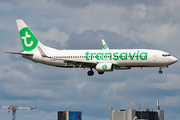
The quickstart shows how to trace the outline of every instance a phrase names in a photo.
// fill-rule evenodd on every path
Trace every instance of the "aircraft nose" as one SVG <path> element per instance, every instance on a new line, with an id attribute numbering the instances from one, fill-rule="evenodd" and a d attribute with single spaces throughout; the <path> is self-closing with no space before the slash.
<path id="1" fill-rule="evenodd" d="M 171 57 L 170 62 L 175 63 L 178 61 L 177 58 L 173 57 Z"/>

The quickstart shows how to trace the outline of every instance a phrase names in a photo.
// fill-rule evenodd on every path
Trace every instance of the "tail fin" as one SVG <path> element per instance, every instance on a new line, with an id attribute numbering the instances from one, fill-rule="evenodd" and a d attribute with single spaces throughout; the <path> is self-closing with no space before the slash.
<path id="1" fill-rule="evenodd" d="M 44 51 L 55 50 L 56 50 L 56 49 L 43 45 L 37 38 L 33 33 L 28 27 L 23 20 L 19 19 L 20 20 L 16 20 L 20 36 L 22 42 L 23 48 L 27 55 L 28 53 L 29 55 L 29 51 L 30 53 L 39 52 L 42 56 L 46 56 L 45 55 Z"/>
<path id="2" fill-rule="evenodd" d="M 39 41 L 36 37 L 31 31 L 28 27 L 24 22 L 23 20 L 19 19 L 20 20 L 16 20 L 19 32 L 23 47 L 24 51 L 28 51 L 26 52 L 33 51 L 37 46 Z"/>

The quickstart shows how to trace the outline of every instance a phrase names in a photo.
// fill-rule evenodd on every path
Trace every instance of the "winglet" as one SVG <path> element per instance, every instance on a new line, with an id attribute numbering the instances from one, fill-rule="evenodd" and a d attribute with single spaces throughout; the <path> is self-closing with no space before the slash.
<path id="1" fill-rule="evenodd" d="M 109 50 L 109 48 L 103 39 L 102 38 L 103 49 L 105 50 Z"/>

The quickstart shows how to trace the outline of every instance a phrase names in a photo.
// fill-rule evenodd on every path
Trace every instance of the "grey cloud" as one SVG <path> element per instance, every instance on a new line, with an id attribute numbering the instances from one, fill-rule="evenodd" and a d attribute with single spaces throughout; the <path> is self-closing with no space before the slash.
<path id="1" fill-rule="evenodd" d="M 69 39 L 66 42 L 67 46 L 65 47 L 68 49 L 100 49 L 102 48 L 102 44 L 101 39 L 104 39 L 108 45 L 110 49 L 133 49 L 137 48 L 141 49 L 146 48 L 152 48 L 155 46 L 151 45 L 151 44 L 139 39 L 133 40 L 131 38 L 125 37 L 124 38 L 122 34 L 118 34 L 115 32 L 111 32 L 107 30 L 99 30 L 97 31 L 87 30 L 84 32 L 79 34 L 75 32 L 74 31 L 71 35 L 70 33 Z"/>
<path id="2" fill-rule="evenodd" d="M 62 47 L 61 43 L 57 41 L 53 40 L 52 41 L 48 40 L 46 40 L 42 42 L 44 45 L 49 45 L 47 46 L 51 47 L 61 50 L 65 48 L 63 47 Z"/>
<path id="3" fill-rule="evenodd" d="M 162 0 L 151 1 L 143 0 L 135 0 L 137 1 L 131 0 L 90 0 L 86 1 L 82 0 L 72 0 L 74 1 L 70 0 L 56 0 L 56 1 L 61 3 L 66 6 L 71 7 L 85 7 L 91 4 L 107 4 L 121 6 L 128 6 L 126 7 L 136 4 L 144 4 L 152 6 L 153 5 L 159 5 L 164 1 Z"/>
<path id="4" fill-rule="evenodd" d="M 144 0 L 135 0 L 137 1 L 131 0 L 126 1 L 128 0 L 87 0 L 89 1 L 83 0 L 72 0 L 74 1 L 70 0 L 47 0 L 47 2 L 55 2 L 59 3 L 58 2 L 64 5 L 65 6 L 78 8 L 76 7 L 86 7 L 90 5 L 91 4 L 108 4 L 112 5 L 125 6 L 130 6 L 136 4 L 144 4 L 152 6 L 152 5 L 154 6 L 161 5 L 163 1 L 163 0 L 150 1 Z M 16 3 L 20 4 L 18 3 L 23 2 L 23 0 L 13 0 L 15 1 L 7 0 L 0 0 L 0 2 L 4 2 L 18 4 Z"/>

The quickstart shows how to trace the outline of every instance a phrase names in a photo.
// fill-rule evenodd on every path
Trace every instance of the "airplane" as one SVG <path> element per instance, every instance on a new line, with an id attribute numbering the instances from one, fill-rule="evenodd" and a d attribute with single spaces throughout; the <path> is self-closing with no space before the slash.
<path id="1" fill-rule="evenodd" d="M 23 47 L 24 51 L 19 53 L 13 52 L 6 52 L 6 53 L 23 55 L 22 56 L 22 57 L 30 60 L 36 63 L 41 63 L 47 65 L 58 67 L 71 68 L 88 68 L 91 70 L 87 72 L 88 76 L 93 76 L 94 74 L 93 70 L 91 69 L 95 69 L 98 73 L 100 75 L 104 74 L 104 72 L 109 72 L 115 70 L 128 70 L 135 67 L 141 67 L 139 68 L 148 67 L 159 67 L 159 74 L 163 74 L 161 69 L 166 68 L 168 68 L 168 66 L 173 64 L 177 62 L 177 58 L 176 58 L 172 56 L 168 53 L 160 50 L 146 49 L 109 49 L 109 48 L 105 41 L 102 39 L 103 48 L 102 49 L 94 50 L 86 49 L 88 50 L 59 50 L 43 45 L 33 33 L 25 23 L 23 20 L 20 19 L 16 20 L 16 21 Z"/>
<path id="2" fill-rule="evenodd" d="M 5 108 L 13 110 L 12 111 L 12 120 L 16 120 L 15 119 L 17 109 L 28 109 L 32 110 L 37 108 L 35 106 L 29 107 L 23 107 L 12 105 L 0 105 L 0 108 Z M 8 112 L 10 112 L 9 110 Z"/>

